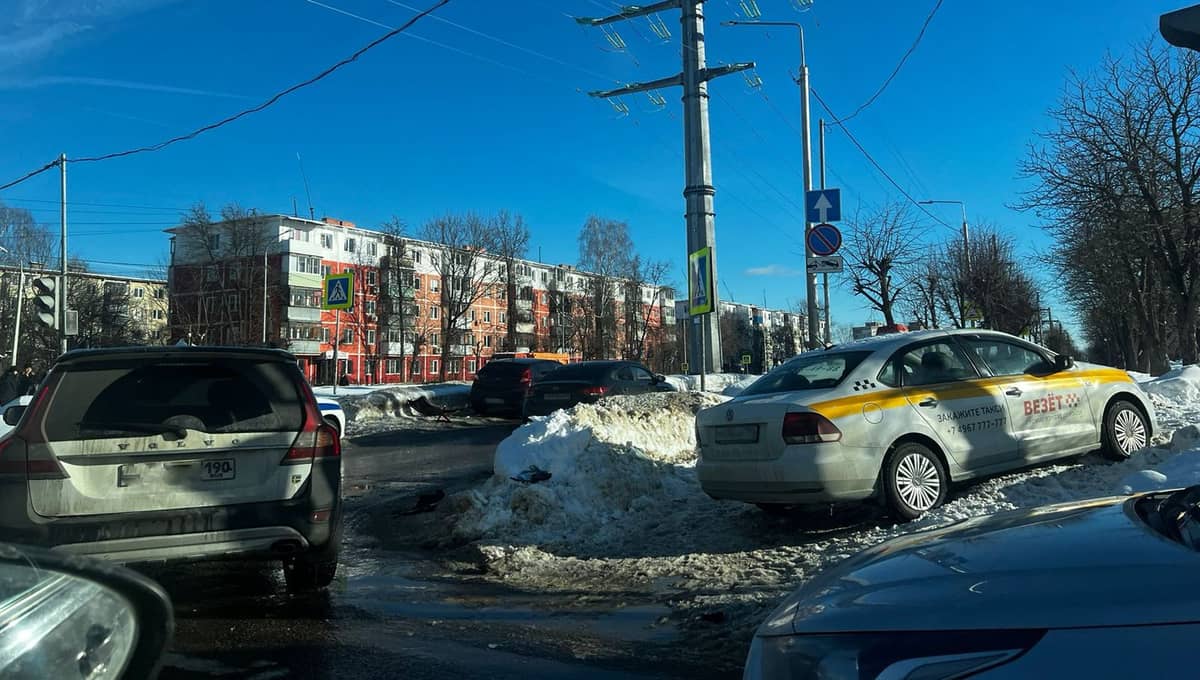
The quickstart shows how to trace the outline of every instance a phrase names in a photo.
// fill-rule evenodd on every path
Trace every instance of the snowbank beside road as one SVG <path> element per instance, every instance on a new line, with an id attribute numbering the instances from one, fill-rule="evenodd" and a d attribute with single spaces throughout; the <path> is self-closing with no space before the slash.
<path id="1" fill-rule="evenodd" d="M 743 383 L 748 384 L 761 376 L 736 373 L 719 373 L 715 374 L 706 374 L 705 379 L 705 392 L 721 393 L 732 385 Z M 681 392 L 700 392 L 700 375 L 691 375 L 673 374 L 666 376 L 667 382 Z"/>
<path id="2" fill-rule="evenodd" d="M 543 545 L 574 541 L 585 535 L 600 542 L 627 532 L 624 517 L 630 514 L 642 515 L 663 513 L 672 503 L 697 493 L 692 467 L 695 459 L 694 413 L 701 408 L 723 402 L 723 396 L 692 393 L 657 393 L 611 398 L 540 417 L 518 429 L 498 446 L 494 463 L 494 477 L 479 488 L 454 497 L 444 503 L 457 538 L 464 540 L 502 540 Z M 547 481 L 529 484 L 512 480 L 533 466 L 552 475 Z"/>
<path id="3" fill-rule="evenodd" d="M 342 397 L 340 386 L 338 400 L 347 416 L 347 428 L 350 432 L 368 422 L 391 418 L 419 418 L 423 417 L 409 406 L 410 402 L 423 397 L 435 405 L 450 409 L 468 409 L 470 384 L 463 382 L 448 382 L 419 385 L 389 385 Z"/>

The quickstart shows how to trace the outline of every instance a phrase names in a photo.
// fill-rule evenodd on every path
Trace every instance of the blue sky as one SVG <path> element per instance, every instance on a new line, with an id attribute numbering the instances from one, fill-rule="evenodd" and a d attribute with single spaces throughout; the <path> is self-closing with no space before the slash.
<path id="1" fill-rule="evenodd" d="M 71 251 L 93 261 L 134 263 L 96 266 L 136 274 L 167 257 L 166 228 L 186 206 L 202 200 L 213 209 L 232 201 L 270 213 L 307 209 L 296 153 L 302 153 L 316 212 L 373 226 L 396 214 L 413 226 L 444 211 L 519 211 L 533 230 L 532 258 L 575 263 L 578 227 L 592 213 L 628 221 L 639 251 L 652 257 L 684 263 L 682 128 L 678 91 L 663 92 L 667 105 L 659 111 L 645 95 L 626 96 L 627 117 L 584 93 L 679 71 L 678 16 L 661 15 L 673 39 L 659 42 L 645 19 L 616 26 L 628 49 L 613 52 L 600 30 L 577 26 L 570 15 L 605 15 L 617 6 L 608 0 L 454 0 L 429 19 L 332 76 L 259 114 L 157 153 L 69 168 Z M 228 115 L 319 71 L 412 15 L 416 0 L 270 0 L 10 0 L 0 22 L 0 184 L 67 152 L 69 157 L 94 155 L 159 141 Z M 1012 2 L 946 0 L 914 55 L 878 101 L 846 125 L 882 167 L 915 198 L 965 200 L 971 222 L 988 221 L 1016 237 L 1026 257 L 1048 245 L 1033 216 L 1009 209 L 1029 183 L 1018 178 L 1018 164 L 1062 88 L 1068 69 L 1090 70 L 1108 50 L 1119 52 L 1156 33 L 1157 15 L 1188 3 L 1183 0 Z M 761 89 L 733 74 L 710 85 L 720 295 L 776 307 L 791 306 L 803 298 L 801 190 L 798 90 L 790 79 L 798 61 L 793 30 L 721 27 L 719 21 L 742 18 L 739 0 L 708 0 L 708 63 L 756 61 Z M 764 20 L 799 21 L 806 26 L 811 84 L 841 116 L 854 110 L 878 88 L 914 38 L 935 0 L 816 0 L 809 12 L 797 12 L 790 0 L 756 0 Z M 828 185 L 841 187 L 846 211 L 900 196 L 842 134 L 831 130 L 827 140 Z M 48 173 L 0 194 L 0 201 L 32 209 L 40 220 L 57 223 L 58 173 Z M 858 323 L 874 317 L 860 301 L 836 286 L 832 294 L 834 322 Z M 933 206 L 936 216 L 957 226 L 958 206 Z M 955 234 L 928 219 L 930 242 Z M 1055 300 L 1056 283 L 1043 276 L 1046 297 Z"/>

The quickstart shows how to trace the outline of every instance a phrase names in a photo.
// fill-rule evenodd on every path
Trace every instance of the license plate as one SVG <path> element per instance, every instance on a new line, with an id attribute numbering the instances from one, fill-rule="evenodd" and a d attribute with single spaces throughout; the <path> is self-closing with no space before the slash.
<path id="1" fill-rule="evenodd" d="M 716 428 L 714 439 L 717 444 L 736 444 L 755 443 L 758 439 L 758 425 L 752 424 L 750 425 L 744 425 L 722 426 Z"/>
<path id="2" fill-rule="evenodd" d="M 554 393 L 550 394 L 546 394 L 544 398 L 548 401 L 565 401 L 570 399 L 570 394 Z"/>
<path id="3" fill-rule="evenodd" d="M 236 463 L 235 459 L 211 459 L 201 461 L 200 469 L 201 479 L 205 481 L 234 479 L 236 476 Z"/>
<path id="4" fill-rule="evenodd" d="M 485 398 L 485 404 L 500 405 L 504 404 L 504 400 L 501 398 L 491 397 L 493 398 Z"/>

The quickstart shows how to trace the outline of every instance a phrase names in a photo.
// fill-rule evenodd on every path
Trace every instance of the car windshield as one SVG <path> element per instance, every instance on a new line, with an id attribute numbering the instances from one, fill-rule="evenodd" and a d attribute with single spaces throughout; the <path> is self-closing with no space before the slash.
<path id="1" fill-rule="evenodd" d="M 767 394 L 800 390 L 825 389 L 835 387 L 872 352 L 846 352 L 831 354 L 818 353 L 811 356 L 801 356 L 791 360 L 768 373 L 741 392 L 743 396 Z"/>
<path id="2" fill-rule="evenodd" d="M 156 361 L 138 357 L 127 360 L 114 360 L 67 366 L 51 400 L 44 426 L 49 441 L 174 433 L 187 429 L 216 433 L 298 431 L 304 419 L 297 384 L 285 363 L 227 359 L 200 361 Z"/>

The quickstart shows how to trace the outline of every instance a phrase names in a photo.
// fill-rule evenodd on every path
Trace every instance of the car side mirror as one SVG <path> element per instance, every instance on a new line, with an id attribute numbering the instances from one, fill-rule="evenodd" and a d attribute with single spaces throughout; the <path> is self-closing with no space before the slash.
<path id="1" fill-rule="evenodd" d="M 666 377 L 661 374 L 653 374 L 653 381 L 656 383 L 662 383 L 666 382 Z"/>
<path id="2" fill-rule="evenodd" d="M 16 426 L 27 407 L 24 405 L 16 405 L 8 407 L 4 412 L 3 417 L 5 424 L 12 426 Z"/>
<path id="3" fill-rule="evenodd" d="M 1075 362 L 1071 356 L 1063 354 L 1060 354 L 1055 356 L 1053 364 L 1055 371 L 1058 372 L 1064 371 L 1075 366 Z"/>
<path id="4" fill-rule="evenodd" d="M 5 632 L 5 642 L 11 642 L 0 656 L 0 677 L 31 677 L 148 678 L 156 675 L 175 626 L 169 597 L 158 585 L 140 574 L 104 561 L 4 543 L 0 545 L 0 582 L 4 583 L 5 610 L 0 611 L 0 626 Z"/>

